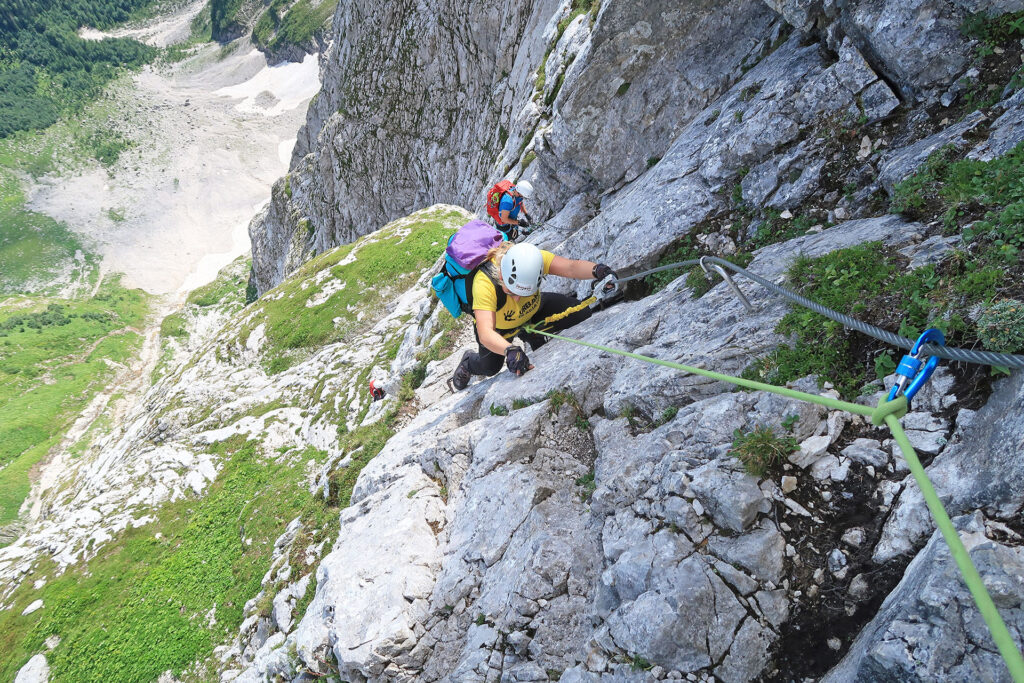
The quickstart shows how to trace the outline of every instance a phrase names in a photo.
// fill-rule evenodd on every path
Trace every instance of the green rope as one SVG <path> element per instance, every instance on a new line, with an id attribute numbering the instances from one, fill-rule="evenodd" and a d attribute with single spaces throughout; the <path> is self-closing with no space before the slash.
<path id="1" fill-rule="evenodd" d="M 1015 682 L 1024 681 L 1024 660 L 995 605 L 968 553 L 942 504 L 900 423 L 895 415 L 888 415 L 885 419 L 920 489 L 935 522 L 943 536 L 970 592 Z"/>
<path id="2" fill-rule="evenodd" d="M 876 425 L 888 425 L 923 495 L 934 520 L 945 540 L 968 588 L 1014 681 L 1024 683 L 1024 660 L 988 592 L 980 576 L 899 422 L 899 417 L 906 413 L 907 403 L 904 395 L 890 402 L 883 398 L 878 407 L 874 408 L 827 397 L 730 376 L 674 362 L 654 358 L 539 330 L 532 326 L 525 326 L 527 331 L 602 351 L 719 380 L 750 389 L 764 391 L 820 405 L 835 410 L 842 410 L 871 418 Z"/>

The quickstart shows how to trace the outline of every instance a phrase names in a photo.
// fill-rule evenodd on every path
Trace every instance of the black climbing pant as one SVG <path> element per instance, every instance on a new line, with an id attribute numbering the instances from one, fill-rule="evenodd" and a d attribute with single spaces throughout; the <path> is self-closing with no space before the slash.
<path id="1" fill-rule="evenodd" d="M 505 359 L 504 355 L 495 353 L 480 343 L 479 336 L 474 326 L 479 351 L 466 357 L 466 365 L 472 374 L 477 375 L 491 376 L 500 371 Z M 547 317 L 564 311 L 581 303 L 575 297 L 556 293 L 542 293 L 541 304 L 536 314 L 532 317 L 530 322 L 540 321 Z M 585 320 L 591 316 L 591 308 L 587 307 L 549 325 L 544 329 L 554 332 L 568 328 Z M 521 328 L 515 335 L 528 344 L 532 350 L 538 349 L 550 339 L 539 334 L 525 332 Z"/>

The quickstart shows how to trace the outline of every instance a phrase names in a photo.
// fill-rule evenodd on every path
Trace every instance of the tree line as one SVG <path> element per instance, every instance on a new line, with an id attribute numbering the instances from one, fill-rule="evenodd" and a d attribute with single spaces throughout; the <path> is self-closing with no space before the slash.
<path id="1" fill-rule="evenodd" d="M 155 0 L 0 0 L 0 137 L 6 137 L 18 131 L 41 129 L 53 124 L 63 114 L 73 111 L 97 95 L 122 67 L 137 67 L 153 59 L 158 50 L 131 39 L 82 40 L 77 34 L 80 27 L 88 26 L 103 30 L 129 20 Z"/>

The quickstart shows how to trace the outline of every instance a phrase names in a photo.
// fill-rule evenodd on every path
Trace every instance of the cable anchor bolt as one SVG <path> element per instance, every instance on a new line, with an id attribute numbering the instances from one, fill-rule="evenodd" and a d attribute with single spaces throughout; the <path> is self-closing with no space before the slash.
<path id="1" fill-rule="evenodd" d="M 945 338 L 941 331 L 934 328 L 929 328 L 923 332 L 913 346 L 909 354 L 904 355 L 896 370 L 897 380 L 888 397 L 889 402 L 895 399 L 901 394 L 907 397 L 908 409 L 912 399 L 920 389 L 930 378 L 940 360 L 938 356 L 931 356 L 925 362 L 921 359 L 924 345 L 930 343 L 945 346 Z"/>
<path id="2" fill-rule="evenodd" d="M 747 298 L 734 282 L 729 273 L 719 264 L 712 264 L 712 268 L 721 276 L 744 306 L 748 313 L 755 311 Z M 709 268 L 705 263 L 706 256 L 702 256 L 699 262 L 701 267 L 705 274 L 710 274 Z"/>

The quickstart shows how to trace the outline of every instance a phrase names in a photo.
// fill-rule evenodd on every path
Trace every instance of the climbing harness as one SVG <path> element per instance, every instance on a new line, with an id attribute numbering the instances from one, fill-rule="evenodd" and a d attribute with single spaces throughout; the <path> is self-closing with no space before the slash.
<path id="1" fill-rule="evenodd" d="M 926 473 L 899 421 L 907 412 L 913 393 L 908 396 L 905 391 L 894 398 L 883 398 L 875 408 L 758 382 L 642 355 L 551 333 L 527 324 L 526 331 L 605 352 L 699 375 L 754 390 L 765 391 L 779 395 L 820 405 L 833 410 L 842 410 L 870 418 L 874 426 L 887 425 L 920 489 L 933 518 L 944 539 L 1015 683 L 1024 683 L 1024 659 L 1017 647 Z M 919 355 L 925 350 L 942 343 L 941 333 L 936 337 L 937 330 L 928 330 L 913 346 L 911 354 L 920 366 Z M 934 370 L 933 357 L 926 363 L 924 372 L 915 371 L 914 380 L 908 390 L 916 392 Z"/>

